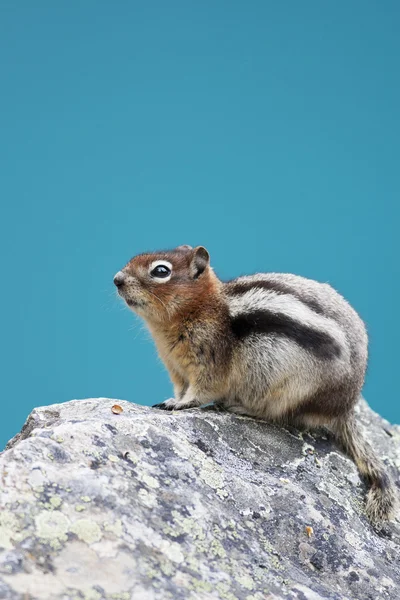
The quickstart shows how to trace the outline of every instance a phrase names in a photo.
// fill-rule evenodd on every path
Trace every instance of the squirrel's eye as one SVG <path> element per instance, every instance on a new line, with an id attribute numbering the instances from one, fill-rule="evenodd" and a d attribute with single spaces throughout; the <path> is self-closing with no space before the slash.
<path id="1" fill-rule="evenodd" d="M 171 270 L 168 266 L 164 265 L 158 265 L 151 271 L 150 275 L 153 277 L 160 278 L 165 278 L 169 276 L 171 272 Z"/>

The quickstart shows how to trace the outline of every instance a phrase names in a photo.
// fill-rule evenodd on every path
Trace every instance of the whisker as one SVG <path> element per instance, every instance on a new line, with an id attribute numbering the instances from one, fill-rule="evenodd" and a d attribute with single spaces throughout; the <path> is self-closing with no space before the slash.
<path id="1" fill-rule="evenodd" d="M 168 316 L 168 317 L 170 316 L 169 313 L 167 306 L 164 303 L 158 296 L 149 290 L 145 290 L 148 292 L 158 300 L 162 305 L 165 309 Z"/>

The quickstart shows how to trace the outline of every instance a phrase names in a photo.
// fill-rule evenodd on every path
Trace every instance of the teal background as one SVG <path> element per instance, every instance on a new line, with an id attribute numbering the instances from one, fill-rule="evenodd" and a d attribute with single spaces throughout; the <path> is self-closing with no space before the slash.
<path id="1" fill-rule="evenodd" d="M 399 275 L 400 4 L 396 1 L 283 1 L 109 1 L 61 2 L 2 1 L 0 5 L 0 178 L 1 342 L 1 396 L 0 447 L 19 430 L 32 407 L 85 397 L 108 396 L 145 404 L 159 402 L 172 394 L 169 381 L 143 325 L 116 299 L 111 278 L 131 256 L 141 251 L 186 244 L 207 246 L 217 273 L 224 279 L 261 270 L 287 271 L 330 282 L 353 303 L 368 324 L 371 341 L 371 358 L 365 394 L 372 406 L 393 421 L 400 422 L 398 395 Z"/>

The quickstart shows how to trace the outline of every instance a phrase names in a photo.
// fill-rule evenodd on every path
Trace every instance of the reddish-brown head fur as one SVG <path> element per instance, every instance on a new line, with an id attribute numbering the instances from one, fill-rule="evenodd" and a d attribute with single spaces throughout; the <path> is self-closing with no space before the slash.
<path id="1" fill-rule="evenodd" d="M 189 246 L 181 246 L 173 250 L 141 254 L 134 257 L 129 262 L 115 277 L 114 281 L 118 288 L 118 292 L 124 299 L 130 308 L 149 321 L 158 322 L 170 321 L 185 318 L 185 313 L 192 318 L 210 304 L 210 300 L 219 292 L 220 283 L 209 264 L 209 256 L 207 250 L 200 246 L 194 249 Z"/>

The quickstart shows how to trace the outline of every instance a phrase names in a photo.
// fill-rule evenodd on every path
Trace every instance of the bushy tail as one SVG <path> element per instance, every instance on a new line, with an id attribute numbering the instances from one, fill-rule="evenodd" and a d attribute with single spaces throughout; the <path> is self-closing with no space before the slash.
<path id="1" fill-rule="evenodd" d="M 343 445 L 344 449 L 356 464 L 361 474 L 370 486 L 366 500 L 366 511 L 367 515 L 372 522 L 377 523 L 388 520 L 393 517 L 396 509 L 396 494 L 394 486 L 388 474 L 386 473 L 384 464 L 378 459 L 370 445 L 364 438 L 353 415 L 347 415 L 346 420 L 341 420 L 336 423 L 334 430 L 336 436 L 339 442 Z"/>

